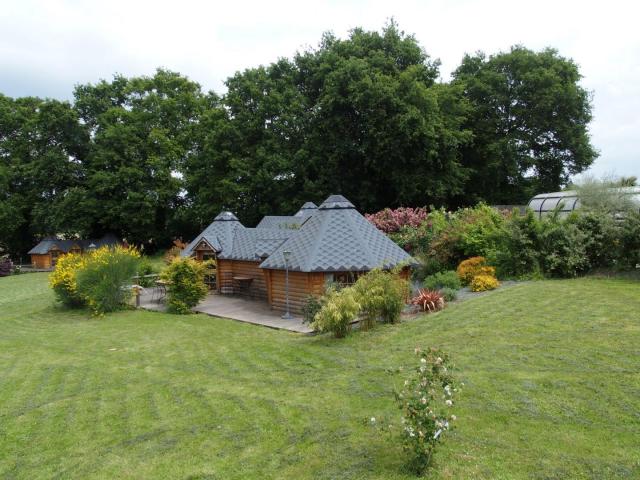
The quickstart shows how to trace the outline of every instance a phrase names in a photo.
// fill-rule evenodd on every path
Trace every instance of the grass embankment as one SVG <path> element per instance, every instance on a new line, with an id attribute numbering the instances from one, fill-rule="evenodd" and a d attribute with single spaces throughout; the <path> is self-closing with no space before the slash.
<path id="1" fill-rule="evenodd" d="M 398 417 L 390 391 L 402 380 L 388 370 L 413 364 L 413 347 L 439 345 L 451 353 L 465 386 L 457 404 L 458 427 L 437 453 L 431 478 L 638 478 L 640 474 L 640 283 L 634 280 L 596 279 L 532 282 L 452 305 L 446 311 L 396 326 L 385 326 L 338 341 L 324 336 L 307 337 L 200 315 L 176 316 L 133 310 L 94 320 L 81 311 L 68 311 L 56 306 L 42 273 L 0 279 L 0 478 L 145 478 L 188 479 L 342 478 L 390 479 L 413 478 L 403 467 L 405 456 L 393 439 L 378 435 L 361 421 L 371 416 Z"/>

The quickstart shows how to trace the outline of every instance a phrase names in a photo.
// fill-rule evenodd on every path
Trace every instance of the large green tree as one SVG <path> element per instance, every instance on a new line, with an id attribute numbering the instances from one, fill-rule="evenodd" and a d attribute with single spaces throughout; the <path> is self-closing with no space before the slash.
<path id="1" fill-rule="evenodd" d="M 74 231 L 73 216 L 73 206 L 68 203 L 69 194 L 83 182 L 83 171 L 81 161 L 86 151 L 88 139 L 86 128 L 79 123 L 77 114 L 69 103 L 30 97 L 15 99 L 0 95 L 0 247 L 17 255 L 25 253 L 39 237 L 51 234 Z"/>
<path id="2" fill-rule="evenodd" d="M 118 233 L 133 243 L 165 244 L 175 232 L 172 223 L 183 207 L 184 201 L 182 173 L 189 156 L 196 150 L 198 139 L 195 135 L 202 112 L 206 109 L 207 101 L 198 84 L 176 73 L 160 69 L 153 76 L 129 78 L 117 75 L 111 82 L 103 81 L 95 85 L 81 85 L 75 89 L 75 107 L 90 130 L 92 139 L 84 164 L 86 179 L 83 185 L 73 193 L 80 210 L 79 215 L 85 222 L 80 230 L 92 235 L 100 235 L 109 231 Z"/>
<path id="3" fill-rule="evenodd" d="M 436 82 L 439 62 L 431 60 L 413 36 L 406 35 L 393 22 L 380 33 L 355 29 L 345 41 L 326 34 L 318 49 L 297 55 L 295 60 L 301 74 L 301 84 L 312 108 L 305 147 L 308 165 L 306 181 L 321 197 L 333 191 L 348 195 L 362 210 L 373 211 L 388 206 L 443 203 L 461 190 L 466 175 L 459 162 L 459 146 L 469 140 L 469 134 L 460 126 L 465 117 L 465 106 L 459 90 Z"/>
<path id="4" fill-rule="evenodd" d="M 438 62 L 431 60 L 414 38 L 400 32 L 393 22 L 380 33 L 355 29 L 345 41 L 326 33 L 318 48 L 298 53 L 293 60 L 282 59 L 272 64 L 239 72 L 227 81 L 228 91 L 222 100 L 225 110 L 210 117 L 211 127 L 204 135 L 201 154 L 189 165 L 187 179 L 189 195 L 198 211 L 212 216 L 211 208 L 227 206 L 249 224 L 254 223 L 264 214 L 276 212 L 294 212 L 304 200 L 320 201 L 332 193 L 343 193 L 363 210 L 372 211 L 388 206 L 442 203 L 461 193 L 467 173 L 461 165 L 460 146 L 470 140 L 470 134 L 461 126 L 466 117 L 467 105 L 460 87 L 437 83 Z"/>
<path id="5" fill-rule="evenodd" d="M 203 224 L 209 222 L 222 209 L 234 210 L 246 224 L 254 224 L 265 214 L 296 209 L 305 172 L 298 167 L 297 156 L 304 142 L 305 98 L 296 86 L 297 70 L 288 60 L 282 60 L 267 67 L 260 67 L 240 72 L 226 81 L 228 91 L 223 100 L 223 109 L 213 104 L 202 117 L 198 130 L 199 143 L 197 152 L 189 161 L 185 170 L 188 189 L 197 217 Z"/>
<path id="6" fill-rule="evenodd" d="M 465 56 L 460 66 L 454 73 L 453 84 L 461 86 L 472 108 L 465 126 L 473 132 L 474 141 L 463 148 L 464 165 L 471 173 L 465 188 L 463 202 L 468 203 L 481 199 L 493 203 L 523 203 L 535 193 L 558 190 L 572 175 L 584 171 L 598 155 L 590 143 L 588 125 L 592 117 L 590 95 L 579 83 L 581 78 L 578 67 L 571 59 L 562 58 L 554 48 L 536 52 L 516 45 L 509 52 L 488 56 L 482 53 Z"/>

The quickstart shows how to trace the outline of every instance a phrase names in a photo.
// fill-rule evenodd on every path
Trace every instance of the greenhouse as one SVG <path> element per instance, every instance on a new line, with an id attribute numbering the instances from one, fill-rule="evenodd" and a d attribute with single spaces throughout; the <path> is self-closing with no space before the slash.
<path id="1" fill-rule="evenodd" d="M 566 191 L 538 194 L 530 200 L 528 204 L 528 208 L 532 209 L 539 218 L 552 212 L 558 209 L 559 216 L 566 216 L 571 212 L 579 208 L 581 204 L 578 192 L 571 190 Z M 629 196 L 637 206 L 640 212 L 640 187 L 627 187 L 611 189 L 611 195 L 618 195 Z"/>

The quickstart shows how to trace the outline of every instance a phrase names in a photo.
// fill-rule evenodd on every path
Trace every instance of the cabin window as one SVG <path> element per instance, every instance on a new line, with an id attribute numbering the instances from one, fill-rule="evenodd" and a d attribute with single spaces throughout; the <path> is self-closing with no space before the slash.
<path id="1" fill-rule="evenodd" d="M 342 286 L 349 286 L 354 284 L 363 272 L 334 272 L 330 281 L 338 284 Z"/>

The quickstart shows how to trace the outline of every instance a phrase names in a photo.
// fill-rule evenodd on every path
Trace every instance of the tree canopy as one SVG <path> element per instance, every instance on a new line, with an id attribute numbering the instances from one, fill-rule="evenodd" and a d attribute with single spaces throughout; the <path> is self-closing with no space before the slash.
<path id="1" fill-rule="evenodd" d="M 567 183 L 569 176 L 587 169 L 597 155 L 589 141 L 588 126 L 591 119 L 591 97 L 581 86 L 578 66 L 551 49 L 535 52 L 519 46 L 491 56 L 480 53 L 465 56 L 450 83 L 439 80 L 439 61 L 432 59 L 412 35 L 406 35 L 393 21 L 379 32 L 355 28 L 344 40 L 327 32 L 317 46 L 270 64 L 247 69 L 227 78 L 225 95 L 202 91 L 200 85 L 176 72 L 160 69 L 152 76 L 132 77 L 114 76 L 112 80 L 76 86 L 73 103 L 33 98 L 13 99 L 0 95 L 0 247 L 16 253 L 27 251 L 39 237 L 54 234 L 97 236 L 111 231 L 135 244 L 164 245 L 173 237 L 191 238 L 222 209 L 233 210 L 246 225 L 254 224 L 265 214 L 294 212 L 305 200 L 320 201 L 334 192 L 346 195 L 361 210 L 371 212 L 387 207 L 432 205 L 451 207 L 483 201 L 504 204 L 525 202 L 533 193 L 558 189 Z"/>
<path id="2" fill-rule="evenodd" d="M 459 68 L 455 71 L 453 84 L 461 85 L 472 107 L 464 125 L 473 131 L 473 142 L 463 147 L 463 164 L 471 173 L 465 192 L 466 200 L 476 199 L 499 204 L 522 203 L 536 193 L 555 191 L 568 182 L 570 176 L 581 172 L 590 166 L 598 155 L 590 143 L 588 125 L 592 117 L 589 93 L 579 85 L 580 76 L 578 66 L 572 61 L 559 56 L 557 51 L 549 48 L 537 53 L 517 45 L 508 52 L 487 57 L 484 53 L 465 56 Z"/>

